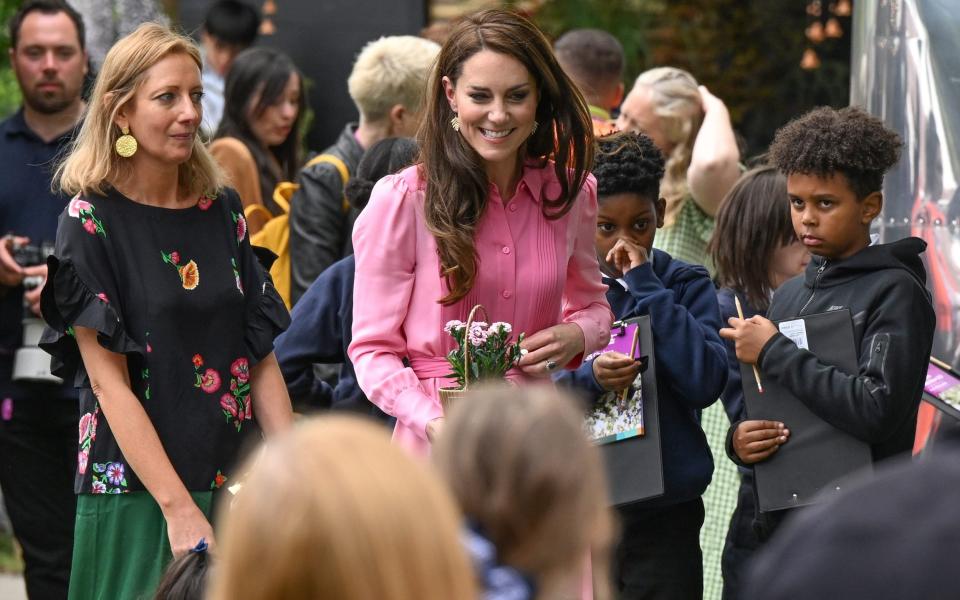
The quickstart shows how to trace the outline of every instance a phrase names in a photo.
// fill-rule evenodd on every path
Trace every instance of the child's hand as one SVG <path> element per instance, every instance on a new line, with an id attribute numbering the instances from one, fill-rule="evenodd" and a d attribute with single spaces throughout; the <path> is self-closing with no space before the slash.
<path id="1" fill-rule="evenodd" d="M 606 262 L 622 275 L 631 269 L 645 264 L 650 259 L 646 248 L 634 242 L 620 238 L 608 253 L 605 258 Z"/>
<path id="2" fill-rule="evenodd" d="M 741 461 L 746 464 L 752 464 L 766 459 L 776 451 L 789 437 L 790 433 L 781 422 L 758 420 L 747 420 L 739 423 L 732 440 L 734 452 Z"/>
<path id="3" fill-rule="evenodd" d="M 630 386 L 640 369 L 640 363 L 625 354 L 611 351 L 601 354 L 594 359 L 592 365 L 593 373 L 598 383 L 607 391 L 620 391 Z"/>
<path id="4" fill-rule="evenodd" d="M 719 333 L 721 337 L 735 342 L 736 354 L 739 361 L 749 364 L 756 364 L 760 353 L 765 345 L 778 331 L 777 327 L 769 320 L 760 316 L 755 316 L 745 320 L 733 317 L 728 320 L 730 327 L 720 329 Z"/>

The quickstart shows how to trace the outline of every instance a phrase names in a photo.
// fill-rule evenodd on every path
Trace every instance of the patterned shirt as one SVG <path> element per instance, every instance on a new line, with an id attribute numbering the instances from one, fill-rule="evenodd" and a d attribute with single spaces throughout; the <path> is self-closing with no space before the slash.
<path id="1" fill-rule="evenodd" d="M 53 355 L 54 372 L 80 388 L 78 458 L 75 486 L 76 493 L 121 493 L 145 489 L 124 457 L 93 392 L 72 329 L 79 326 L 97 330 L 100 345 L 126 357 L 130 386 L 150 420 L 174 469 L 190 492 L 217 489 L 226 482 L 243 441 L 250 435 L 257 435 L 249 369 L 271 352 L 274 338 L 290 322 L 283 303 L 250 247 L 240 201 L 231 189 L 215 197 L 201 197 L 194 206 L 178 210 L 139 204 L 110 189 L 105 196 L 89 194 L 75 196 L 61 215 L 55 256 L 49 261 L 49 280 L 42 293 L 42 311 L 49 326 L 40 345 Z"/>

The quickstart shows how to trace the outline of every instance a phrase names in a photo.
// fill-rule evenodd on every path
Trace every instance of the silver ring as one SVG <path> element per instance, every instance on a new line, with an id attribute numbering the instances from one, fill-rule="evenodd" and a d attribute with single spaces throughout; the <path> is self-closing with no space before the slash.
<path id="1" fill-rule="evenodd" d="M 545 368 L 547 371 L 551 371 L 555 369 L 557 366 L 557 362 L 553 360 L 547 360 L 545 363 Z"/>

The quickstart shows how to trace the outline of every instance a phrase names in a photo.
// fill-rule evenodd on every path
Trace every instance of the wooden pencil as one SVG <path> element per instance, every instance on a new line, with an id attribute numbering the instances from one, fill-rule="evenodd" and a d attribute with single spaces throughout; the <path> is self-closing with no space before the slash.
<path id="1" fill-rule="evenodd" d="M 763 390 L 759 373 L 757 366 L 754 363 L 752 366 L 753 373 L 755 378 L 759 393 L 763 393 Z M 738 317 L 742 320 L 745 318 L 743 313 L 741 304 L 738 296 L 734 295 L 736 308 L 737 309 Z"/>

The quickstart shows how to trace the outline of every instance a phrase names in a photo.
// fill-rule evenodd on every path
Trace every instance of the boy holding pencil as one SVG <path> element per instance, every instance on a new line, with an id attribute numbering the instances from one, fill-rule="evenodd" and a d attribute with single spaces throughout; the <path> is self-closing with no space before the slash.
<path id="1" fill-rule="evenodd" d="M 794 231 L 814 256 L 803 275 L 786 282 L 775 292 L 766 317 L 732 318 L 720 336 L 734 341 L 739 361 L 757 366 L 761 382 L 776 381 L 803 402 L 816 416 L 870 444 L 874 461 L 911 452 L 917 415 L 933 338 L 935 317 L 929 293 L 925 287 L 926 272 L 920 256 L 927 245 L 916 237 L 880 245 L 871 240 L 870 223 L 882 212 L 882 177 L 898 160 L 902 140 L 879 120 L 856 108 L 836 109 L 825 107 L 813 110 L 779 129 L 769 150 L 770 159 L 786 176 Z M 848 308 L 851 312 L 860 368 L 853 374 L 820 362 L 814 354 L 797 346 L 770 322 Z M 727 451 L 739 464 L 748 465 L 767 459 L 781 444 L 790 443 L 782 430 L 791 424 L 745 420 L 731 426 Z M 760 519 L 764 536 L 769 536 L 781 521 L 783 510 Z"/>
<path id="2" fill-rule="evenodd" d="M 669 254 L 652 248 L 656 230 L 663 225 L 665 202 L 659 195 L 659 184 L 664 172 L 664 157 L 646 135 L 633 133 L 621 133 L 599 139 L 594 174 L 597 179 L 599 205 L 596 244 L 600 264 L 608 286 L 607 299 L 618 320 L 649 314 L 653 336 L 662 448 L 664 496 L 621 507 L 622 539 L 614 557 L 614 582 L 620 598 L 702 599 L 702 556 L 698 537 L 705 513 L 701 496 L 712 478 L 713 458 L 699 422 L 699 413 L 719 398 L 727 379 L 727 353 L 718 333 L 721 324 L 715 289 L 705 268 L 673 259 Z M 596 401 L 606 391 L 622 391 L 632 383 L 639 370 L 638 362 L 626 354 L 607 352 L 558 378 Z"/>

